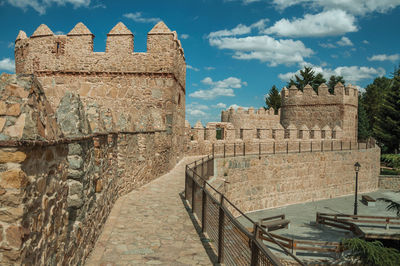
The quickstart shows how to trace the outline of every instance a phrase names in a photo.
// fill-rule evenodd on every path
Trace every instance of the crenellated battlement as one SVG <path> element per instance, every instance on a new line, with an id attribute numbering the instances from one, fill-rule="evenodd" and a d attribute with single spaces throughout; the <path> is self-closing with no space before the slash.
<path id="1" fill-rule="evenodd" d="M 343 130 L 339 125 L 332 128 L 328 125 L 321 127 L 317 125 L 310 127 L 304 124 L 298 127 L 292 123 L 285 127 L 279 124 L 269 127 L 245 128 L 236 128 L 232 123 L 222 122 L 210 122 L 204 127 L 199 120 L 191 129 L 189 123 L 187 123 L 188 135 L 192 141 L 201 142 L 207 141 L 212 143 L 216 142 L 220 143 L 221 142 L 231 143 L 239 141 L 261 142 L 264 141 L 281 141 L 292 142 L 307 141 L 336 140 L 343 140 Z M 217 130 L 222 132 L 218 134 L 220 138 L 217 138 Z"/>
<path id="2" fill-rule="evenodd" d="M 354 86 L 350 84 L 346 87 L 339 82 L 334 88 L 334 93 L 330 95 L 327 84 L 321 84 L 318 88 L 317 94 L 310 85 L 306 85 L 303 90 L 304 91 L 299 90 L 296 86 L 292 85 L 289 89 L 283 88 L 281 92 L 282 104 L 283 106 L 296 105 L 296 106 L 303 105 L 307 106 L 310 105 L 325 105 L 344 104 L 357 106 L 358 102 L 358 89 Z"/>
<path id="3" fill-rule="evenodd" d="M 54 72 L 63 72 L 80 73 L 88 75 L 92 73 L 123 73 L 127 74 L 140 73 L 171 74 L 177 79 L 183 89 L 185 85 L 185 59 L 183 49 L 176 33 L 170 30 L 163 22 L 159 22 L 147 35 L 147 52 L 143 53 L 134 52 L 134 34 L 120 21 L 107 35 L 106 52 L 93 52 L 93 45 L 94 35 L 83 23 L 79 23 L 66 35 L 55 35 L 48 26 L 41 24 L 29 38 L 21 30 L 16 39 L 15 44 L 16 73 L 35 74 Z"/>

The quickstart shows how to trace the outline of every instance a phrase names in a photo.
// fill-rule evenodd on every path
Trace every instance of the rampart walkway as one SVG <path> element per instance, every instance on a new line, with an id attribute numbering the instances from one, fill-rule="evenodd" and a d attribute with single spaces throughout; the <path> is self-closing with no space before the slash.
<path id="1" fill-rule="evenodd" d="M 179 195 L 184 188 L 184 172 L 186 164 L 195 160 L 195 157 L 189 157 L 180 161 L 171 171 L 139 189 L 131 192 L 117 200 L 98 240 L 93 250 L 85 265 L 142 265 L 149 264 L 172 265 L 212 265 L 183 204 Z"/>

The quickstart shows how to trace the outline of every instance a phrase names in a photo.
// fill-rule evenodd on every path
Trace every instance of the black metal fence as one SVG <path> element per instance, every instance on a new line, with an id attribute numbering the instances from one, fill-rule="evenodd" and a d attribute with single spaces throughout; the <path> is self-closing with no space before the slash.
<path id="1" fill-rule="evenodd" d="M 260 236 L 267 237 L 271 241 L 275 243 L 282 252 L 301 265 L 305 265 L 299 259 L 285 248 L 260 226 L 243 213 L 220 192 L 207 182 L 208 178 L 214 174 L 214 156 L 207 156 L 186 166 L 185 177 L 185 198 L 189 203 L 192 211 L 197 217 L 203 233 L 207 235 L 211 243 L 218 258 L 218 262 L 227 265 L 282 265 L 281 261 L 267 248 L 260 238 Z M 229 209 L 236 211 L 249 220 L 253 227 L 252 233 L 234 218 Z"/>
<path id="2" fill-rule="evenodd" d="M 270 154 L 294 153 L 315 152 L 337 151 L 369 149 L 375 147 L 375 143 L 369 142 L 357 142 L 337 140 L 322 140 L 320 141 L 303 141 L 261 142 L 257 142 L 213 143 L 211 152 L 213 156 L 218 155 L 224 157 L 230 157 L 243 156 L 251 154 L 260 156 Z"/>

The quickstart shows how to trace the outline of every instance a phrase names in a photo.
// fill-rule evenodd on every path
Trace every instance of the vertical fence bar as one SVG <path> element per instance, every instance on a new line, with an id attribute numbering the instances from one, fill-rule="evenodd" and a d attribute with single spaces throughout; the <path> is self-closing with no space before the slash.
<path id="1" fill-rule="evenodd" d="M 258 264 L 259 250 L 256 244 L 256 242 L 259 237 L 259 228 L 257 223 L 255 223 L 253 227 L 253 238 L 251 241 L 251 266 L 257 266 Z"/>
<path id="2" fill-rule="evenodd" d="M 259 159 L 261 159 L 261 143 L 259 143 Z"/>
<path id="3" fill-rule="evenodd" d="M 188 200 L 187 196 L 188 194 L 187 195 L 188 180 L 188 165 L 186 165 L 185 170 L 185 199 Z"/>
<path id="4" fill-rule="evenodd" d="M 214 153 L 215 155 L 214 151 L 215 152 L 214 148 L 215 149 L 214 145 L 215 146 L 214 142 L 212 145 L 212 154 L 214 158 Z"/>
<path id="5" fill-rule="evenodd" d="M 333 151 L 333 139 L 331 142 L 331 151 Z"/>
<path id="6" fill-rule="evenodd" d="M 243 156 L 245 156 L 245 146 L 246 148 L 245 142 L 243 142 Z"/>
<path id="7" fill-rule="evenodd" d="M 206 190 L 206 181 L 204 181 L 202 191 L 202 223 L 202 233 L 204 233 L 206 229 L 205 227 L 206 227 L 206 195 L 205 188 Z"/>
<path id="8" fill-rule="evenodd" d="M 343 144 L 342 139 L 340 142 L 341 150 L 343 150 Z"/>
<path id="9" fill-rule="evenodd" d="M 222 263 L 223 262 L 224 252 L 223 248 L 224 249 L 223 245 L 224 241 L 223 242 L 224 232 L 224 212 L 222 206 L 223 206 L 224 196 L 225 195 L 221 194 L 221 197 L 219 209 L 219 214 L 218 233 L 218 263 Z"/>
<path id="10" fill-rule="evenodd" d="M 201 176 L 204 180 L 204 158 L 202 158 L 201 172 Z"/>
<path id="11" fill-rule="evenodd" d="M 321 151 L 323 151 L 323 141 L 321 141 Z"/>
<path id="12" fill-rule="evenodd" d="M 312 146 L 312 140 L 311 142 L 310 145 L 311 143 L 310 147 L 310 151 L 311 153 L 313 151 Z"/>
<path id="13" fill-rule="evenodd" d="M 276 151 L 275 148 L 275 142 L 273 142 L 273 153 L 274 155 Z"/>
<path id="14" fill-rule="evenodd" d="M 236 155 L 236 143 L 234 143 L 234 158 Z"/>
<path id="15" fill-rule="evenodd" d="M 191 212 L 194 213 L 195 207 L 195 186 L 196 184 L 194 180 L 194 175 L 193 173 L 192 186 L 192 205 Z"/>
<path id="16" fill-rule="evenodd" d="M 299 140 L 299 153 L 301 153 L 301 142 Z"/>
<path id="17" fill-rule="evenodd" d="M 288 143 L 287 141 L 286 150 L 287 155 L 288 153 Z"/>
<path id="18" fill-rule="evenodd" d="M 350 148 L 349 148 L 351 151 L 352 147 L 351 143 L 352 144 L 350 139 L 350 145 L 349 143 Z"/>
<path id="19" fill-rule="evenodd" d="M 223 156 L 225 159 L 226 153 L 226 145 L 224 142 L 224 147 Z"/>

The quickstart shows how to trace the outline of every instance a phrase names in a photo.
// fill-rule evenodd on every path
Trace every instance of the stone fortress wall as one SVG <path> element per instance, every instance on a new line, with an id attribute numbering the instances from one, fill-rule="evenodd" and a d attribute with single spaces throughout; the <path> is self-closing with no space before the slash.
<path id="1" fill-rule="evenodd" d="M 262 142 L 288 142 L 292 144 L 296 142 L 319 142 L 327 140 L 337 142 L 357 142 L 357 125 L 358 91 L 356 87 L 350 85 L 346 87 L 339 83 L 335 86 L 334 94 L 329 94 L 327 85 L 323 84 L 318 88 L 318 94 L 308 85 L 301 91 L 294 86 L 289 89 L 283 88 L 281 92 L 282 106 L 275 115 L 273 108 L 266 110 L 262 108 L 256 110 L 251 106 L 247 111 L 240 107 L 236 111 L 232 108 L 221 112 L 221 122 L 210 122 L 205 127 L 198 121 L 191 129 L 190 124 L 186 121 L 186 134 L 189 144 L 188 149 L 191 154 L 206 154 L 210 152 L 213 144 L 248 143 L 252 144 Z M 216 130 L 221 130 L 221 139 L 216 139 Z"/>
<path id="2" fill-rule="evenodd" d="M 323 121 L 324 115 L 316 116 L 315 121 L 309 125 L 306 116 L 300 112 L 301 94 L 297 92 L 283 96 L 286 105 L 281 114 L 274 115 L 272 110 L 229 110 L 222 114 L 223 122 L 208 123 L 206 129 L 199 122 L 192 128 L 185 121 L 185 57 L 176 33 L 160 22 L 148 33 L 147 53 L 134 53 L 133 35 L 122 23 L 118 23 L 107 35 L 106 52 L 93 52 L 93 34 L 82 23 L 78 23 L 67 35 L 55 35 L 46 25 L 42 25 L 28 38 L 24 32 L 19 33 L 15 43 L 16 75 L 1 74 L 0 82 L 0 264 L 67 265 L 82 265 L 95 243 L 114 203 L 118 197 L 145 184 L 170 170 L 182 155 L 211 154 L 213 144 L 251 143 L 254 150 L 258 149 L 258 143 L 267 141 L 276 144 L 276 149 L 283 148 L 296 151 L 299 142 L 317 141 L 316 149 L 324 150 L 324 140 L 334 139 L 336 150 L 341 140 L 356 140 L 356 135 L 349 135 L 343 130 L 351 130 L 355 123 L 345 123 L 347 110 L 356 106 L 356 92 L 342 93 L 348 104 L 345 108 L 337 95 L 325 97 L 338 102 L 323 102 L 327 106 L 333 106 L 326 115 L 332 117 Z M 323 98 L 322 94 L 315 97 L 315 110 L 323 111 L 317 99 Z M 222 128 L 223 140 L 216 140 L 217 129 Z M 365 160 L 376 160 L 373 155 Z"/>
<path id="3" fill-rule="evenodd" d="M 91 250 L 116 199 L 120 196 L 147 183 L 170 170 L 182 155 L 186 143 L 182 140 L 184 135 L 185 99 L 185 60 L 182 48 L 175 32 L 170 31 L 164 23 L 160 21 L 148 34 L 147 53 L 134 53 L 133 48 L 133 35 L 122 23 L 118 23 L 107 36 L 106 52 L 93 52 L 93 34 L 80 22 L 66 35 L 54 35 L 47 26 L 41 24 L 29 39 L 24 32 L 20 32 L 15 43 L 16 75 L 1 74 L 0 79 L 0 205 L 0 264 L 65 265 L 79 265 L 83 263 Z"/>

